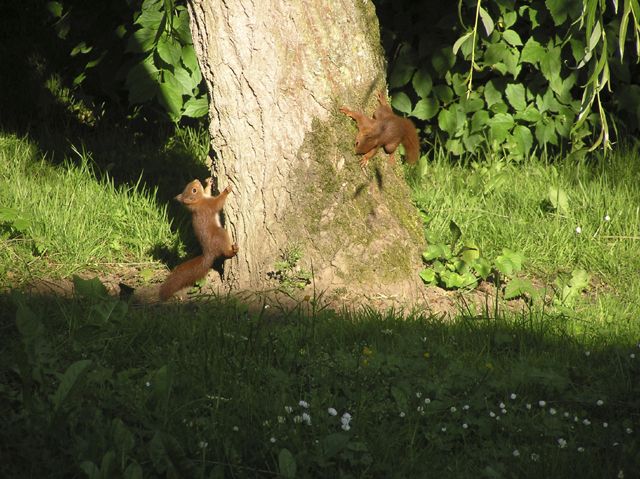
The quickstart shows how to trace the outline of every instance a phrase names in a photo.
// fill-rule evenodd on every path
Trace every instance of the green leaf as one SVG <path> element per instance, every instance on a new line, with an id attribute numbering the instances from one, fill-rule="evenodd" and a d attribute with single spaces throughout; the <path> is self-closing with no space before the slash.
<path id="1" fill-rule="evenodd" d="M 155 30 L 147 28 L 142 28 L 135 31 L 129 38 L 127 44 L 126 51 L 134 53 L 144 53 L 149 51 L 154 47 L 157 32 Z"/>
<path id="2" fill-rule="evenodd" d="M 561 49 L 558 47 L 554 47 L 549 49 L 540 61 L 540 70 L 548 81 L 552 81 L 560 76 L 561 62 Z"/>
<path id="3" fill-rule="evenodd" d="M 515 31 L 511 30 L 505 30 L 503 33 L 503 37 L 506 42 L 512 46 L 516 47 L 519 46 L 523 45 L 522 41 L 519 35 Z"/>
<path id="4" fill-rule="evenodd" d="M 507 99 L 512 106 L 516 111 L 520 111 L 524 110 L 527 105 L 525 95 L 525 90 L 524 86 L 520 83 L 515 84 L 511 83 L 505 87 L 505 92 Z"/>
<path id="5" fill-rule="evenodd" d="M 411 113 L 411 116 L 421 120 L 428 120 L 434 117 L 438 113 L 439 105 L 439 101 L 435 98 L 424 98 L 418 101 L 414 109 Z"/>
<path id="6" fill-rule="evenodd" d="M 450 136 L 454 136 L 457 130 L 457 116 L 451 107 L 447 109 L 443 108 L 438 115 L 438 125 L 441 130 L 447 132 Z"/>
<path id="7" fill-rule="evenodd" d="M 436 85 L 432 88 L 434 93 L 439 100 L 445 104 L 450 103 L 453 99 L 454 95 L 452 89 L 446 85 Z"/>
<path id="8" fill-rule="evenodd" d="M 477 286 L 478 279 L 470 272 L 468 272 L 461 274 L 451 271 L 444 271 L 439 275 L 444 284 L 446 288 L 451 289 L 469 288 Z"/>
<path id="9" fill-rule="evenodd" d="M 484 95 L 488 108 L 495 104 L 502 102 L 502 94 L 495 86 L 494 82 L 491 79 L 485 86 L 484 91 Z"/>
<path id="10" fill-rule="evenodd" d="M 143 479 L 143 471 L 141 467 L 137 462 L 133 461 L 127 467 L 124 471 L 123 475 L 124 479 Z"/>
<path id="11" fill-rule="evenodd" d="M 280 474 L 287 479 L 291 479 L 295 478 L 297 469 L 296 461 L 292 453 L 286 448 L 282 448 L 279 453 L 278 458 L 278 465 Z"/>
<path id="12" fill-rule="evenodd" d="M 185 66 L 192 72 L 199 70 L 199 66 L 193 45 L 186 45 L 182 47 L 182 61 Z"/>
<path id="13" fill-rule="evenodd" d="M 479 110 L 473 114 L 471 121 L 471 133 L 482 131 L 489 121 L 490 115 L 488 111 L 484 110 Z"/>
<path id="14" fill-rule="evenodd" d="M 472 266 L 478 275 L 485 281 L 491 273 L 492 268 L 490 262 L 486 258 L 478 257 Z"/>
<path id="15" fill-rule="evenodd" d="M 150 9 L 142 10 L 140 14 L 134 23 L 135 24 L 154 31 L 157 32 L 164 17 L 165 13 L 161 11 L 157 11 Z"/>
<path id="16" fill-rule="evenodd" d="M 449 245 L 441 243 L 428 245 L 426 250 L 422 256 L 425 261 L 429 262 L 436 259 L 441 259 L 448 260 L 453 256 Z"/>
<path id="17" fill-rule="evenodd" d="M 389 88 L 398 88 L 403 86 L 407 84 L 411 79 L 416 69 L 415 67 L 409 60 L 402 56 L 400 56 L 397 61 L 394 65 L 392 69 L 391 73 L 389 77 Z"/>
<path id="18" fill-rule="evenodd" d="M 490 36 L 493 31 L 495 26 L 493 21 L 491 17 L 485 9 L 481 6 L 479 8 L 479 12 L 481 20 L 484 26 L 487 36 Z"/>
<path id="19" fill-rule="evenodd" d="M 327 435 L 322 441 L 322 450 L 324 458 L 328 459 L 333 458 L 346 448 L 349 443 L 350 436 L 345 433 L 333 433 Z"/>
<path id="20" fill-rule="evenodd" d="M 452 48 L 453 54 L 456 55 L 459 50 L 463 45 L 466 42 L 473 39 L 473 34 L 474 34 L 473 30 L 466 33 L 456 40 Z"/>
<path id="21" fill-rule="evenodd" d="M 166 36 L 161 36 L 158 41 L 157 50 L 160 57 L 164 61 L 168 64 L 174 66 L 180 65 L 179 64 L 182 53 L 182 50 L 180 45 L 176 42 L 170 38 Z"/>
<path id="22" fill-rule="evenodd" d="M 46 4 L 47 9 L 51 14 L 54 18 L 60 18 L 62 15 L 63 11 L 63 7 L 61 3 L 56 1 L 51 1 Z"/>
<path id="23" fill-rule="evenodd" d="M 462 236 L 462 232 L 460 228 L 455 221 L 451 220 L 450 220 L 449 224 L 449 228 L 450 232 L 452 235 L 452 240 L 451 244 L 454 246 Z"/>
<path id="24" fill-rule="evenodd" d="M 488 123 L 489 125 L 490 136 L 492 141 L 496 141 L 500 143 L 507 138 L 509 132 L 514 125 L 514 120 L 511 114 L 505 113 L 498 113 L 491 118 Z"/>
<path id="25" fill-rule="evenodd" d="M 435 70 L 438 74 L 443 75 L 455 64 L 455 57 L 450 47 L 448 48 L 442 48 L 433 53 L 431 58 L 432 64 Z"/>
<path id="26" fill-rule="evenodd" d="M 554 121 L 550 120 L 544 120 L 537 122 L 535 132 L 535 136 L 538 142 L 542 147 L 548 143 L 555 145 L 557 144 L 558 140 L 555 129 Z"/>
<path id="27" fill-rule="evenodd" d="M 125 83 L 129 91 L 128 99 L 130 104 L 139 104 L 150 100 L 157 93 L 158 89 L 159 73 L 152 60 L 151 57 L 147 57 L 144 61 L 137 64 L 129 70 Z"/>
<path id="28" fill-rule="evenodd" d="M 502 255 L 498 256 L 495 261 L 496 269 L 506 276 L 510 276 L 517 272 L 521 270 L 524 258 L 522 253 L 516 252 L 504 247 Z"/>
<path id="29" fill-rule="evenodd" d="M 194 90 L 197 85 L 193 80 L 191 76 L 188 71 L 184 68 L 179 65 L 174 67 L 174 73 L 175 77 L 178 81 L 182 87 L 182 94 L 184 95 L 191 96 Z"/>
<path id="30" fill-rule="evenodd" d="M 412 82 L 413 87 L 418 96 L 423 99 L 427 98 L 432 89 L 433 84 L 432 79 L 428 72 L 422 68 L 417 71 L 413 77 Z"/>
<path id="31" fill-rule="evenodd" d="M 199 118 L 207 115 L 209 106 L 207 97 L 205 96 L 198 98 L 192 97 L 185 103 L 183 115 L 188 117 L 195 118 Z"/>
<path id="32" fill-rule="evenodd" d="M 103 283 L 96 277 L 86 280 L 74 275 L 73 277 L 74 291 L 76 295 L 83 298 L 95 300 L 101 300 L 109 298 L 109 295 L 107 290 Z"/>
<path id="33" fill-rule="evenodd" d="M 545 4 L 550 12 L 555 25 L 558 26 L 565 22 L 567 18 L 571 8 L 571 4 L 574 3 L 574 0 L 545 0 Z"/>
<path id="34" fill-rule="evenodd" d="M 462 260 L 466 263 L 470 265 L 472 264 L 479 258 L 480 254 L 478 247 L 474 243 L 470 242 L 466 242 L 462 249 L 460 256 Z"/>
<path id="35" fill-rule="evenodd" d="M 524 110 L 516 113 L 515 117 L 517 120 L 521 120 L 533 123 L 540 121 L 542 117 L 539 111 L 533 105 L 529 104 Z"/>
<path id="36" fill-rule="evenodd" d="M 523 125 L 516 125 L 513 130 L 512 135 L 513 141 L 517 149 L 517 153 L 523 157 L 527 157 L 533 145 L 533 136 L 529 128 Z"/>
<path id="37" fill-rule="evenodd" d="M 525 62 L 533 64 L 538 64 L 542 60 L 543 60 L 546 53 L 546 48 L 544 47 L 532 37 L 530 37 L 525 44 L 521 51 L 520 61 L 524 63 Z"/>
<path id="38" fill-rule="evenodd" d="M 411 101 L 407 94 L 403 92 L 398 92 L 393 95 L 391 101 L 391 105 L 397 110 L 403 113 L 410 114 L 412 111 L 412 106 Z"/>
<path id="39" fill-rule="evenodd" d="M 125 457 L 133 448 L 135 444 L 134 436 L 121 419 L 115 418 L 112 422 L 112 433 L 115 447 L 121 457 Z"/>
<path id="40" fill-rule="evenodd" d="M 164 71 L 164 81 L 159 82 L 159 90 L 158 94 L 159 100 L 173 121 L 179 120 L 181 113 L 183 103 L 182 98 L 182 87 L 173 74 L 168 71 Z"/>
<path id="41" fill-rule="evenodd" d="M 92 364 L 92 360 L 84 359 L 75 362 L 69 366 L 61 378 L 57 389 L 51 398 L 52 403 L 54 407 L 54 411 L 58 412 L 66 400 L 74 391 Z"/>
<path id="42" fill-rule="evenodd" d="M 505 288 L 504 297 L 507 300 L 522 296 L 526 294 L 532 298 L 537 297 L 539 294 L 537 290 L 533 286 L 530 280 L 526 279 L 514 278 L 509 282 Z"/>
<path id="43" fill-rule="evenodd" d="M 435 284 L 436 282 L 436 274 L 434 270 L 430 268 L 427 268 L 422 270 L 419 274 L 420 278 L 427 284 Z"/>
<path id="44" fill-rule="evenodd" d="M 556 187 L 551 186 L 548 190 L 548 199 L 554 209 L 560 213 L 565 215 L 569 213 L 569 204 L 568 197 L 564 190 Z"/>

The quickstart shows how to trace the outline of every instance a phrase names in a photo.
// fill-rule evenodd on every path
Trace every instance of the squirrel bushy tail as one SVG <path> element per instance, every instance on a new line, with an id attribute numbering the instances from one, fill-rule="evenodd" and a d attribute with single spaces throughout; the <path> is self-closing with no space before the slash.
<path id="1" fill-rule="evenodd" d="M 159 294 L 161 300 L 166 301 L 178 291 L 188 286 L 205 277 L 213 263 L 214 259 L 201 255 L 180 264 L 172 271 L 165 281 L 160 287 Z"/>

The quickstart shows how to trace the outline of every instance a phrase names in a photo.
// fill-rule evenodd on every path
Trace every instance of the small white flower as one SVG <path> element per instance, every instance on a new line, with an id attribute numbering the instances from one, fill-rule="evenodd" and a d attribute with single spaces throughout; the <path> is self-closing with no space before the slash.
<path id="1" fill-rule="evenodd" d="M 530 403 L 528 403 L 527 402 L 526 407 L 529 411 L 531 408 L 532 407 Z"/>
<path id="2" fill-rule="evenodd" d="M 390 329 L 384 329 L 380 332 L 382 332 L 382 334 L 386 335 L 390 335 L 394 332 Z"/>
<path id="3" fill-rule="evenodd" d="M 565 448 L 567 445 L 567 441 L 565 439 L 561 438 L 560 437 L 557 441 L 560 448 Z"/>
<path id="4" fill-rule="evenodd" d="M 291 406 L 285 406 L 284 408 L 287 413 L 292 413 L 293 409 Z"/>
<path id="5" fill-rule="evenodd" d="M 584 447 L 579 447 L 578 446 L 577 451 L 581 453 L 584 452 L 585 448 L 584 450 Z"/>
<path id="6" fill-rule="evenodd" d="M 298 404 L 299 404 L 300 407 L 305 408 L 305 409 L 309 407 L 309 405 L 306 401 L 302 400 L 300 400 Z"/>
<path id="7" fill-rule="evenodd" d="M 627 434 L 631 434 L 633 432 L 632 428 L 628 427 L 626 429 Z"/>
<path id="8" fill-rule="evenodd" d="M 584 355 L 585 354 L 586 357 L 587 355 L 587 357 L 590 356 L 591 352 L 589 351 L 585 351 Z"/>
<path id="9" fill-rule="evenodd" d="M 500 402 L 499 407 L 500 409 L 504 409 L 505 408 L 505 404 L 502 402 Z"/>
<path id="10" fill-rule="evenodd" d="M 418 406 L 417 409 L 418 412 L 422 414 L 424 414 L 424 407 L 422 406 Z"/>
<path id="11" fill-rule="evenodd" d="M 308 425 L 311 425 L 311 418 L 309 414 L 305 412 L 302 415 L 302 421 Z"/>
<path id="12" fill-rule="evenodd" d="M 603 428 L 608 428 L 608 423 L 606 422 L 605 421 L 602 425 Z"/>
<path id="13" fill-rule="evenodd" d="M 549 410 L 549 414 L 554 415 L 555 415 L 557 411 L 556 410 L 555 408 L 550 408 Z"/>
<path id="14" fill-rule="evenodd" d="M 468 428 L 468 424 L 467 423 L 463 423 L 462 426 L 463 429 L 467 429 Z"/>
<path id="15" fill-rule="evenodd" d="M 512 452 L 514 453 L 512 453 L 514 457 L 519 457 L 520 455 L 519 449 L 518 451 L 517 449 Z"/>
<path id="16" fill-rule="evenodd" d="M 234 432 L 238 432 L 239 431 L 239 427 L 237 426 L 233 426 L 233 428 L 232 428 Z"/>
<path id="17" fill-rule="evenodd" d="M 513 392 L 510 396 L 510 399 L 515 400 L 517 397 L 518 396 L 514 393 Z"/>
<path id="18" fill-rule="evenodd" d="M 620 479 L 624 479 L 625 475 L 624 477 L 624 471 L 622 470 L 621 469 L 618 473 L 617 478 Z"/>
<path id="19" fill-rule="evenodd" d="M 602 406 L 604 403 L 604 401 L 600 399 L 599 400 L 598 399 L 596 403 L 597 405 L 598 406 Z"/>
<path id="20" fill-rule="evenodd" d="M 441 430 L 442 432 L 446 432 L 447 428 L 446 427 L 442 427 Z"/>
<path id="21" fill-rule="evenodd" d="M 573 420 L 575 421 L 573 422 L 578 422 L 579 420 L 580 419 L 576 416 L 574 416 Z"/>
<path id="22" fill-rule="evenodd" d="M 401 411 L 399 414 L 400 417 L 403 418 L 405 417 L 405 412 Z"/>
<path id="23" fill-rule="evenodd" d="M 541 457 L 537 454 L 535 453 L 532 453 L 530 457 L 533 462 L 537 462 L 540 458 Z"/>
<path id="24" fill-rule="evenodd" d="M 575 229 L 576 234 L 579 234 L 577 235 L 581 234 L 582 230 L 580 226 L 577 226 Z"/>
<path id="25" fill-rule="evenodd" d="M 504 415 L 505 414 L 507 414 L 507 412 L 506 408 L 502 408 L 504 409 L 501 409 L 501 413 Z"/>
<path id="26" fill-rule="evenodd" d="M 422 393 L 421 392 L 417 392 L 415 393 L 417 398 L 420 399 L 422 395 Z"/>
<path id="27" fill-rule="evenodd" d="M 429 398 L 425 398 L 424 401 L 425 404 L 429 404 L 431 401 L 431 399 Z"/>
<path id="28" fill-rule="evenodd" d="M 276 438 L 275 437 L 271 437 L 270 440 L 271 443 L 275 443 L 276 442 Z"/>
<path id="29" fill-rule="evenodd" d="M 350 413 L 346 412 L 341 416 L 342 420 L 346 420 L 348 423 L 352 418 L 352 417 Z"/>
<path id="30" fill-rule="evenodd" d="M 538 403 L 540 407 L 545 407 L 546 405 L 546 401 L 542 400 L 540 400 L 539 403 Z"/>
<path id="31" fill-rule="evenodd" d="M 453 405 L 450 409 L 451 413 L 455 413 L 457 410 L 458 409 L 454 406 Z"/>
<path id="32" fill-rule="evenodd" d="M 337 414 L 337 410 L 335 408 L 329 407 L 327 411 L 329 415 L 334 416 L 338 415 Z"/>
<path id="33" fill-rule="evenodd" d="M 586 419 L 585 420 L 584 418 L 583 423 L 585 426 L 589 426 L 591 424 L 590 420 Z"/>
<path id="34" fill-rule="evenodd" d="M 151 385 L 152 384 L 148 381 L 145 383 L 146 387 L 150 387 Z"/>
<path id="35" fill-rule="evenodd" d="M 566 418 L 569 418 L 570 414 L 567 412 L 566 412 L 562 415 Z"/>
<path id="36" fill-rule="evenodd" d="M 201 441 L 199 442 L 199 446 L 202 450 L 203 449 L 207 448 L 208 444 L 209 443 L 205 441 Z"/>
<path id="37" fill-rule="evenodd" d="M 285 418 L 282 416 L 277 416 L 277 420 L 279 424 L 283 424 L 285 422 Z"/>
<path id="38" fill-rule="evenodd" d="M 610 218 L 609 214 L 606 214 L 604 217 L 604 221 L 607 222 L 609 222 L 611 218 Z"/>
<path id="39" fill-rule="evenodd" d="M 302 417 L 300 415 L 296 415 L 295 417 L 294 415 L 293 422 L 296 423 L 301 423 L 302 421 Z"/>
<path id="40" fill-rule="evenodd" d="M 631 359 L 635 359 L 636 355 L 635 357 L 635 353 L 632 353 L 629 355 Z"/>
<path id="41" fill-rule="evenodd" d="M 341 427 L 344 431 L 349 431 L 350 429 L 350 425 L 348 424 L 342 424 Z"/>
<path id="42" fill-rule="evenodd" d="M 468 405 L 464 405 L 463 408 L 463 410 L 469 410 L 470 408 L 470 406 Z"/>
<path id="43" fill-rule="evenodd" d="M 489 414 L 489 416 L 493 418 L 497 416 L 496 415 L 493 411 L 490 411 Z"/>

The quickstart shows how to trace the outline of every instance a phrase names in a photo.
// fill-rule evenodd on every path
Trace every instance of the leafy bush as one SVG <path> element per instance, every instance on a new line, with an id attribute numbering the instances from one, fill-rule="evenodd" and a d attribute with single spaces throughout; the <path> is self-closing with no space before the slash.
<path id="1" fill-rule="evenodd" d="M 536 0 L 522 5 L 512 0 L 459 0 L 457 11 L 452 3 L 429 4 L 427 8 L 419 2 L 377 0 L 378 14 L 382 23 L 384 43 L 390 59 L 389 85 L 393 92 L 393 107 L 424 124 L 427 137 L 441 139 L 449 152 L 455 155 L 483 151 L 502 154 L 516 160 L 550 151 L 582 152 L 600 146 L 611 147 L 610 118 L 634 133 L 640 126 L 640 89 L 636 59 L 640 53 L 640 8 L 637 0 L 628 0 L 623 3 L 598 1 Z M 626 53 L 627 43 L 636 39 L 635 58 Z"/>

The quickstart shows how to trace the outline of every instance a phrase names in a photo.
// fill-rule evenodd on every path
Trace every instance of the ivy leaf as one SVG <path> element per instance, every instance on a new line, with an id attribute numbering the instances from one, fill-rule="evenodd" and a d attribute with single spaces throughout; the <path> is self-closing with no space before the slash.
<path id="1" fill-rule="evenodd" d="M 411 101 L 407 94 L 403 92 L 398 92 L 393 95 L 391 102 L 392 106 L 397 110 L 403 113 L 410 114 L 412 111 L 412 106 Z"/>
<path id="2" fill-rule="evenodd" d="M 435 116 L 438 112 L 439 106 L 439 101 L 435 98 L 426 98 L 418 101 L 418 102 L 410 115 L 416 118 L 422 120 L 428 120 Z"/>

